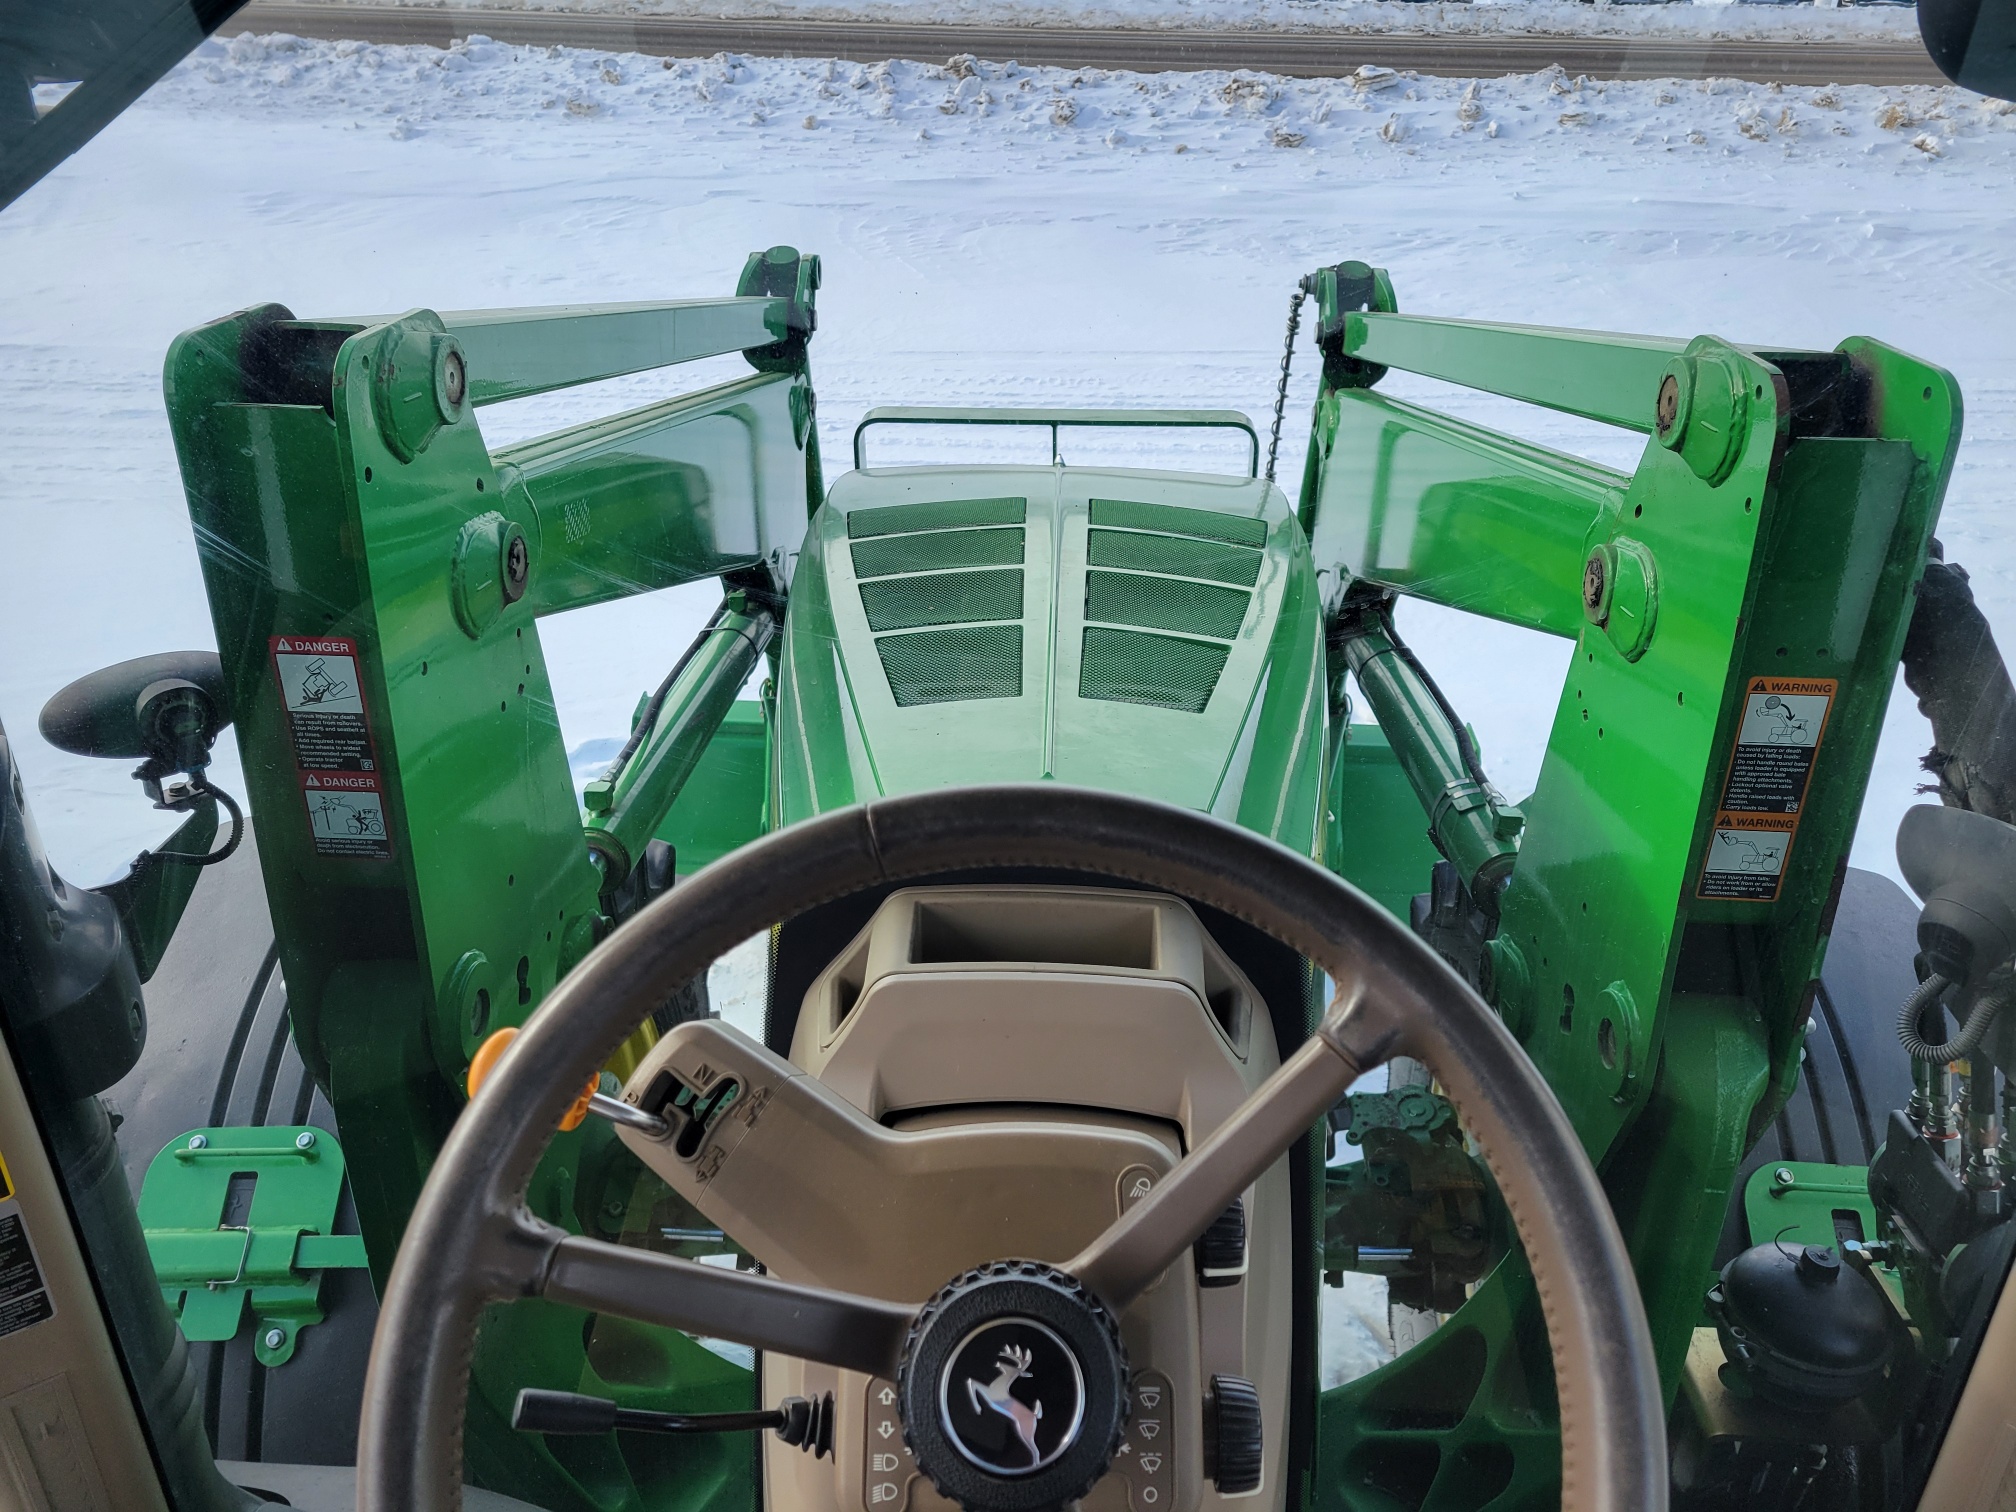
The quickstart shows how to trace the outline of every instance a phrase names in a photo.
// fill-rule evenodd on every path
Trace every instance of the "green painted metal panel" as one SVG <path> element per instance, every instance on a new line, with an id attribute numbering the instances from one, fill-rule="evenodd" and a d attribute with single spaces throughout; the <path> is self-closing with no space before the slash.
<path id="1" fill-rule="evenodd" d="M 1663 368 L 1687 346 L 1682 340 L 1365 311 L 1345 316 L 1343 349 L 1357 359 L 1517 399 L 1648 434 L 1653 430 L 1655 400 Z"/>
<path id="2" fill-rule="evenodd" d="M 658 836 L 675 846 L 679 874 L 688 875 L 765 833 L 769 774 L 769 740 L 764 705 L 760 700 L 744 699 L 734 704 L 657 830 Z"/>
<path id="3" fill-rule="evenodd" d="M 1213 800 L 1213 812 L 1313 858 L 1321 854 L 1324 766 L 1331 737 L 1319 594 L 1304 538 L 1290 519 L 1273 532 L 1279 597 L 1264 663 L 1248 685 L 1252 689 L 1240 733 L 1225 758 Z M 1237 667 L 1237 646 L 1228 667 Z"/>
<path id="4" fill-rule="evenodd" d="M 707 300 L 546 307 L 533 309 L 443 313 L 442 322 L 461 344 L 469 363 L 469 402 L 479 406 L 765 345 L 783 338 L 791 302 L 785 298 L 733 297 Z"/>
<path id="5" fill-rule="evenodd" d="M 1308 855 L 1315 852 L 1327 723 L 1314 581 L 1306 544 L 1279 491 L 1252 480 L 1081 468 L 944 467 L 861 471 L 837 480 L 808 537 L 782 642 L 777 745 L 780 823 L 873 795 L 954 783 L 1055 779 L 1145 793 L 1249 823 Z M 1022 527 L 1023 573 L 1017 620 L 890 633 L 871 618 L 876 588 L 929 578 L 857 576 L 863 540 L 923 541 L 922 530 L 971 531 L 987 525 Z M 1228 558 L 1229 542 L 1251 542 L 1253 588 L 1089 569 L 1092 518 L 1114 507 L 1094 500 L 1117 500 L 1125 517 L 1104 530 L 1149 529 Z M 1126 578 L 1163 606 L 1210 594 L 1209 639 L 1141 628 L 1169 615 L 1133 604 L 1134 627 L 1089 624 L 1088 595 L 1097 577 Z"/>
<path id="6" fill-rule="evenodd" d="M 793 396 L 810 391 L 797 375 L 758 374 L 499 449 L 495 464 L 516 516 L 527 516 L 539 567 L 527 594 L 535 614 L 550 614 L 770 562 L 781 578 L 803 532 L 804 454 L 794 440 Z"/>
<path id="7" fill-rule="evenodd" d="M 1324 865 L 1374 898 L 1398 919 L 1407 920 L 1412 897 L 1428 890 L 1430 873 L 1438 855 L 1429 837 L 1425 818 L 1390 743 L 1376 722 L 1344 725 L 1331 766 L 1325 813 Z"/>
<path id="8" fill-rule="evenodd" d="M 1869 1195 L 1867 1167 L 1784 1160 L 1759 1167 L 1744 1184 L 1743 1205 L 1751 1244 L 1779 1242 L 1792 1246 L 1817 1245 L 1834 1249 L 1840 1242 L 1844 1228 L 1857 1240 L 1874 1240 L 1878 1232 L 1875 1211 Z"/>
<path id="9" fill-rule="evenodd" d="M 584 838 L 599 859 L 608 886 L 627 878 L 707 752 L 774 634 L 776 617 L 769 609 L 750 603 L 748 594 L 731 594 L 683 661 L 654 713 L 647 704 L 651 727 L 634 733 L 641 742 L 619 769 L 588 784 L 583 795 L 588 811 Z"/>
<path id="10" fill-rule="evenodd" d="M 1845 342 L 1838 353 L 1759 354 L 1703 337 L 1683 345 L 1597 337 L 1552 346 L 1521 333 L 1348 316 L 1394 339 L 1345 345 L 1357 355 L 1645 429 L 1647 420 L 1573 391 L 1581 376 L 1518 372 L 1509 352 L 1538 364 L 1581 360 L 1593 346 L 1615 345 L 1615 379 L 1649 399 L 1670 363 L 1692 376 L 1694 417 L 1651 443 L 1629 480 L 1355 389 L 1328 388 L 1319 401 L 1303 515 L 1335 594 L 1356 578 L 1574 638 L 1575 646 L 1483 980 L 1596 1157 L 1636 1266 L 1664 1380 L 1673 1385 L 1698 1320 L 1702 1285 L 1742 1154 L 1791 1090 L 1836 877 L 1851 841 L 1918 574 L 1958 437 L 1959 399 L 1948 375 L 1868 341 Z M 1777 689 L 1821 701 L 1824 726 L 1805 791 L 1769 813 L 1728 783 L 1750 708 Z M 1404 1436 L 1376 1422 L 1398 1379 L 1421 1379 L 1410 1360 L 1323 1400 L 1322 1457 L 1343 1478 L 1320 1486 L 1319 1503 L 1381 1506 L 1350 1477 L 1352 1456 L 1406 1452 Z M 1482 1305 L 1497 1277 L 1442 1331 L 1476 1326 L 1492 1351 L 1535 1319 L 1529 1279 L 1507 1261 L 1503 1311 Z M 1734 877 L 1711 864 L 1722 832 L 1776 834 L 1771 875 Z M 1545 1369 L 1488 1373 L 1461 1420 L 1504 1418 Z M 1425 1506 L 1464 1505 L 1454 1484 L 1438 1474 Z M 1868 397 L 1833 409 L 1807 402 L 1819 391 Z"/>
<path id="11" fill-rule="evenodd" d="M 217 1343 L 236 1336 L 249 1312 L 256 1329 L 255 1354 L 270 1369 L 291 1359 L 300 1329 L 322 1321 L 321 1271 L 365 1266 L 363 1239 L 333 1232 L 347 1168 L 342 1147 L 328 1131 L 310 1127 L 204 1128 L 180 1135 L 154 1156 L 144 1182 L 138 1211 L 157 1280 L 187 1339 Z"/>
<path id="12" fill-rule="evenodd" d="M 1438 603 L 1562 636 L 1578 635 L 1583 617 L 1576 593 L 1583 569 L 1585 536 L 1596 519 L 1622 495 L 1629 480 L 1605 468 L 1363 389 L 1328 392 L 1321 398 L 1312 452 L 1316 462 L 1302 516 L 1331 603 L 1352 576 Z"/>
<path id="13" fill-rule="evenodd" d="M 466 1057 L 487 1031 L 523 1020 L 605 927 L 534 616 L 729 567 L 755 567 L 748 592 L 771 603 L 801 535 L 817 473 L 802 364 L 491 454 L 464 397 L 503 398 L 775 337 L 762 298 L 667 321 L 602 310 L 461 323 L 456 333 L 427 311 L 368 328 L 302 321 L 270 306 L 183 335 L 168 354 L 167 397 L 234 715 L 297 1045 L 342 1120 L 364 1249 L 381 1284 L 422 1178 L 462 1104 Z M 677 1445 L 632 1458 L 608 1440 L 556 1450 L 508 1428 L 509 1399 L 521 1385 L 578 1388 L 601 1368 L 639 1405 L 675 1410 L 748 1405 L 752 1375 L 663 1330 L 644 1330 L 652 1357 L 679 1370 L 634 1377 L 597 1354 L 581 1313 L 531 1303 L 492 1314 L 472 1377 L 469 1465 L 478 1482 L 537 1492 L 552 1507 L 750 1505 L 745 1459 Z M 647 805 L 687 839 L 687 864 L 750 839 L 767 819 L 768 767 L 760 725 L 674 755 L 702 781 L 682 812 L 669 780 Z M 556 1136 L 533 1180 L 527 1202 L 545 1220 L 613 1238 L 609 1214 L 625 1212 L 638 1167 L 598 1124 Z M 335 1264 L 358 1246 L 315 1235 L 294 1245 L 293 1264 Z M 442 387 L 442 363 L 460 338 L 469 396 Z"/>

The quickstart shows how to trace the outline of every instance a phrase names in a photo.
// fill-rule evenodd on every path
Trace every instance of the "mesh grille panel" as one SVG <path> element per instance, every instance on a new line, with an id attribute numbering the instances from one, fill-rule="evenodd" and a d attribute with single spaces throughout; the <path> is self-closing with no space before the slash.
<path id="1" fill-rule="evenodd" d="M 924 502 L 856 510 L 847 516 L 848 535 L 854 539 L 960 527 L 1018 525 L 1024 522 L 1027 501 L 1021 497 Z"/>
<path id="2" fill-rule="evenodd" d="M 1257 547 L 1264 545 L 1268 525 L 1262 520 L 1204 510 L 1124 500 L 1093 499 L 1089 502 L 1091 524 L 1151 530 Z"/>
<path id="3" fill-rule="evenodd" d="M 1257 579 L 1262 559 L 1261 551 L 1235 545 L 1177 537 L 1095 529 L 1089 533 L 1089 561 L 1093 566 L 1121 567 L 1179 575 L 1250 587 Z"/>
<path id="4" fill-rule="evenodd" d="M 949 568 L 1020 565 L 1024 556 L 1024 530 L 1017 528 L 970 531 L 946 531 L 926 534 L 891 536 L 853 542 L 851 549 L 854 571 L 857 578 Z"/>
<path id="5" fill-rule="evenodd" d="M 1022 689 L 1022 627 L 1018 624 L 974 626 L 879 637 L 875 642 L 896 704 L 906 706 L 953 701 L 1020 697 Z"/>
<path id="6" fill-rule="evenodd" d="M 865 582 L 858 586 L 871 629 L 879 631 L 934 625 L 1020 619 L 1022 611 L 1022 572 L 1018 570 L 943 573 Z"/>
<path id="7" fill-rule="evenodd" d="M 1210 586 L 1174 579 L 1105 571 L 1092 571 L 1087 573 L 1086 619 L 1205 635 L 1226 639 L 1236 637 L 1251 596 L 1243 590 Z"/>
<path id="8" fill-rule="evenodd" d="M 1230 651 L 1228 646 L 1090 626 L 1084 631 L 1079 692 L 1080 698 L 1150 705 L 1195 713 L 1204 711 Z"/>

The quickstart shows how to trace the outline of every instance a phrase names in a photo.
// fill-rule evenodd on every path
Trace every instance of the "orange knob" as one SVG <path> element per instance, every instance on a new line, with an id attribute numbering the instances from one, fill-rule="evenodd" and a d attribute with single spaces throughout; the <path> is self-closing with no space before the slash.
<path id="1" fill-rule="evenodd" d="M 467 1074 L 468 1094 L 472 1100 L 519 1035 L 517 1027 L 506 1027 L 498 1030 L 486 1038 L 472 1057 Z M 587 1117 L 592 1096 L 600 1087 L 600 1074 L 594 1074 L 560 1120 L 560 1131 L 570 1131 L 578 1127 Z"/>

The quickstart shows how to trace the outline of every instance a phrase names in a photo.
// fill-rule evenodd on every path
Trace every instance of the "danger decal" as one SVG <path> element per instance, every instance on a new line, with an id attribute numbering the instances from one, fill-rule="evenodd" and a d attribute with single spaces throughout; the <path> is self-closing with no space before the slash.
<path id="1" fill-rule="evenodd" d="M 309 773 L 303 777 L 303 788 L 315 850 L 322 855 L 390 860 L 392 853 L 383 797 L 372 777 Z"/>
<path id="2" fill-rule="evenodd" d="M 276 636 L 269 642 L 274 672 L 279 686 L 315 852 L 325 856 L 385 860 L 393 855 L 356 641 L 345 637 Z"/>

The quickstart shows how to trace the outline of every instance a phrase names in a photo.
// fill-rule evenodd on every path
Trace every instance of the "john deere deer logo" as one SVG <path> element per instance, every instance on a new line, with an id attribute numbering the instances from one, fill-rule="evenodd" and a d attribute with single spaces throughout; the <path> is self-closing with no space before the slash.
<path id="1" fill-rule="evenodd" d="M 999 1414 L 1009 1419 L 1033 1466 L 1041 1462 L 1042 1456 L 1036 1442 L 1036 1432 L 1043 1415 L 1041 1399 L 1032 1407 L 1013 1397 L 1010 1389 L 1015 1381 L 1029 1377 L 1033 1354 L 1029 1349 L 1010 1345 L 1001 1349 L 994 1380 L 986 1385 L 970 1377 L 965 1381 L 969 1400 L 974 1410 Z"/>

